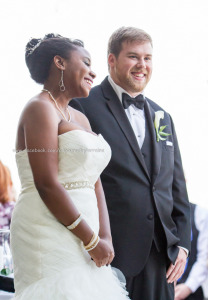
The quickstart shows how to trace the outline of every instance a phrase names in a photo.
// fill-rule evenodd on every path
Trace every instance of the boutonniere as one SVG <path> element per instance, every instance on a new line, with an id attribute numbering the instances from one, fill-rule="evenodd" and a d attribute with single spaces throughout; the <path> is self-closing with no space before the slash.
<path id="1" fill-rule="evenodd" d="M 168 125 L 160 126 L 160 119 L 164 119 L 164 111 L 157 111 L 156 113 L 155 111 L 155 115 L 154 126 L 156 131 L 157 141 L 158 143 L 161 139 L 162 141 L 167 139 L 167 136 L 172 135 L 167 133 L 166 133 L 163 131 L 167 126 Z"/>

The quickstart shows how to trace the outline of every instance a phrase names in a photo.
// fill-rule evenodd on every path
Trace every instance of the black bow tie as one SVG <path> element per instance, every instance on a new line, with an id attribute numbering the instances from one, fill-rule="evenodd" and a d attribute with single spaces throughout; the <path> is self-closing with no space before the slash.
<path id="1" fill-rule="evenodd" d="M 143 95 L 141 94 L 140 94 L 136 97 L 135 98 L 131 98 L 128 94 L 124 93 L 122 95 L 122 102 L 124 109 L 126 109 L 132 104 L 136 106 L 137 108 L 142 109 L 144 108 L 145 99 Z"/>

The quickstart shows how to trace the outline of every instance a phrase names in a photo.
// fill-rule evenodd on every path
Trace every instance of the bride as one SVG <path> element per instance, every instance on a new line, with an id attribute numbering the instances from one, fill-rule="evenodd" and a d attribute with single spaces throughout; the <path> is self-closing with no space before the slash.
<path id="1" fill-rule="evenodd" d="M 110 264 L 114 256 L 108 215 L 102 186 L 99 176 L 110 160 L 111 152 L 110 147 L 101 135 L 97 135 L 93 132 L 87 119 L 83 114 L 68 106 L 69 101 L 75 97 L 87 97 L 91 88 L 95 74 L 91 69 L 91 59 L 89 53 L 85 50 L 81 41 L 68 39 L 59 35 L 49 34 L 42 39 L 31 39 L 26 47 L 26 62 L 32 78 L 38 83 L 43 84 L 43 90 L 29 101 L 23 111 L 18 126 L 16 146 L 16 158 L 22 189 L 13 213 L 11 227 L 11 245 L 14 267 L 15 299 L 20 300 L 62 300 L 66 299 L 73 300 L 122 300 L 129 299 L 126 291 L 112 271 Z"/>

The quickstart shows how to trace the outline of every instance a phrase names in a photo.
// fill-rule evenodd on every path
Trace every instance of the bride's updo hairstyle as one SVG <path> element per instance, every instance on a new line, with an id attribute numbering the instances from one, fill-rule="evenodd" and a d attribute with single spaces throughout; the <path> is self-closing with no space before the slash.
<path id="1" fill-rule="evenodd" d="M 39 39 L 33 38 L 27 43 L 26 48 L 25 56 L 26 64 L 30 72 L 32 79 L 36 82 L 42 84 L 46 81 L 49 75 L 50 68 L 54 57 L 58 55 L 65 59 L 70 59 L 70 53 L 75 50 L 78 46 L 80 47 L 84 47 L 84 43 L 80 40 L 72 40 L 68 38 L 63 37 L 60 35 L 51 33 L 46 35 L 43 39 Z"/>

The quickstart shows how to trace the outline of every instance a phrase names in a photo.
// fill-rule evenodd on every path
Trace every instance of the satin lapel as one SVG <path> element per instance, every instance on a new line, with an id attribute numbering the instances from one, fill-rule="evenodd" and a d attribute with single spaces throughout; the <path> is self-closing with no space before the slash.
<path id="1" fill-rule="evenodd" d="M 105 98 L 107 98 L 108 99 L 107 104 L 110 110 L 117 121 L 119 125 L 130 145 L 132 149 L 136 155 L 144 170 L 149 180 L 150 180 L 149 174 L 140 149 L 137 142 L 134 132 L 127 117 L 119 99 L 108 81 L 107 77 L 101 84 Z M 106 81 L 107 78 L 107 83 Z"/>
<path id="2" fill-rule="evenodd" d="M 161 164 L 162 146 L 162 145 L 161 141 L 157 142 L 156 138 L 156 134 L 154 126 L 155 112 L 148 102 L 148 100 L 145 105 L 145 112 L 148 119 L 153 141 L 152 146 L 153 144 L 153 170 L 152 179 L 152 183 L 154 183 L 157 176 L 159 172 Z"/>

